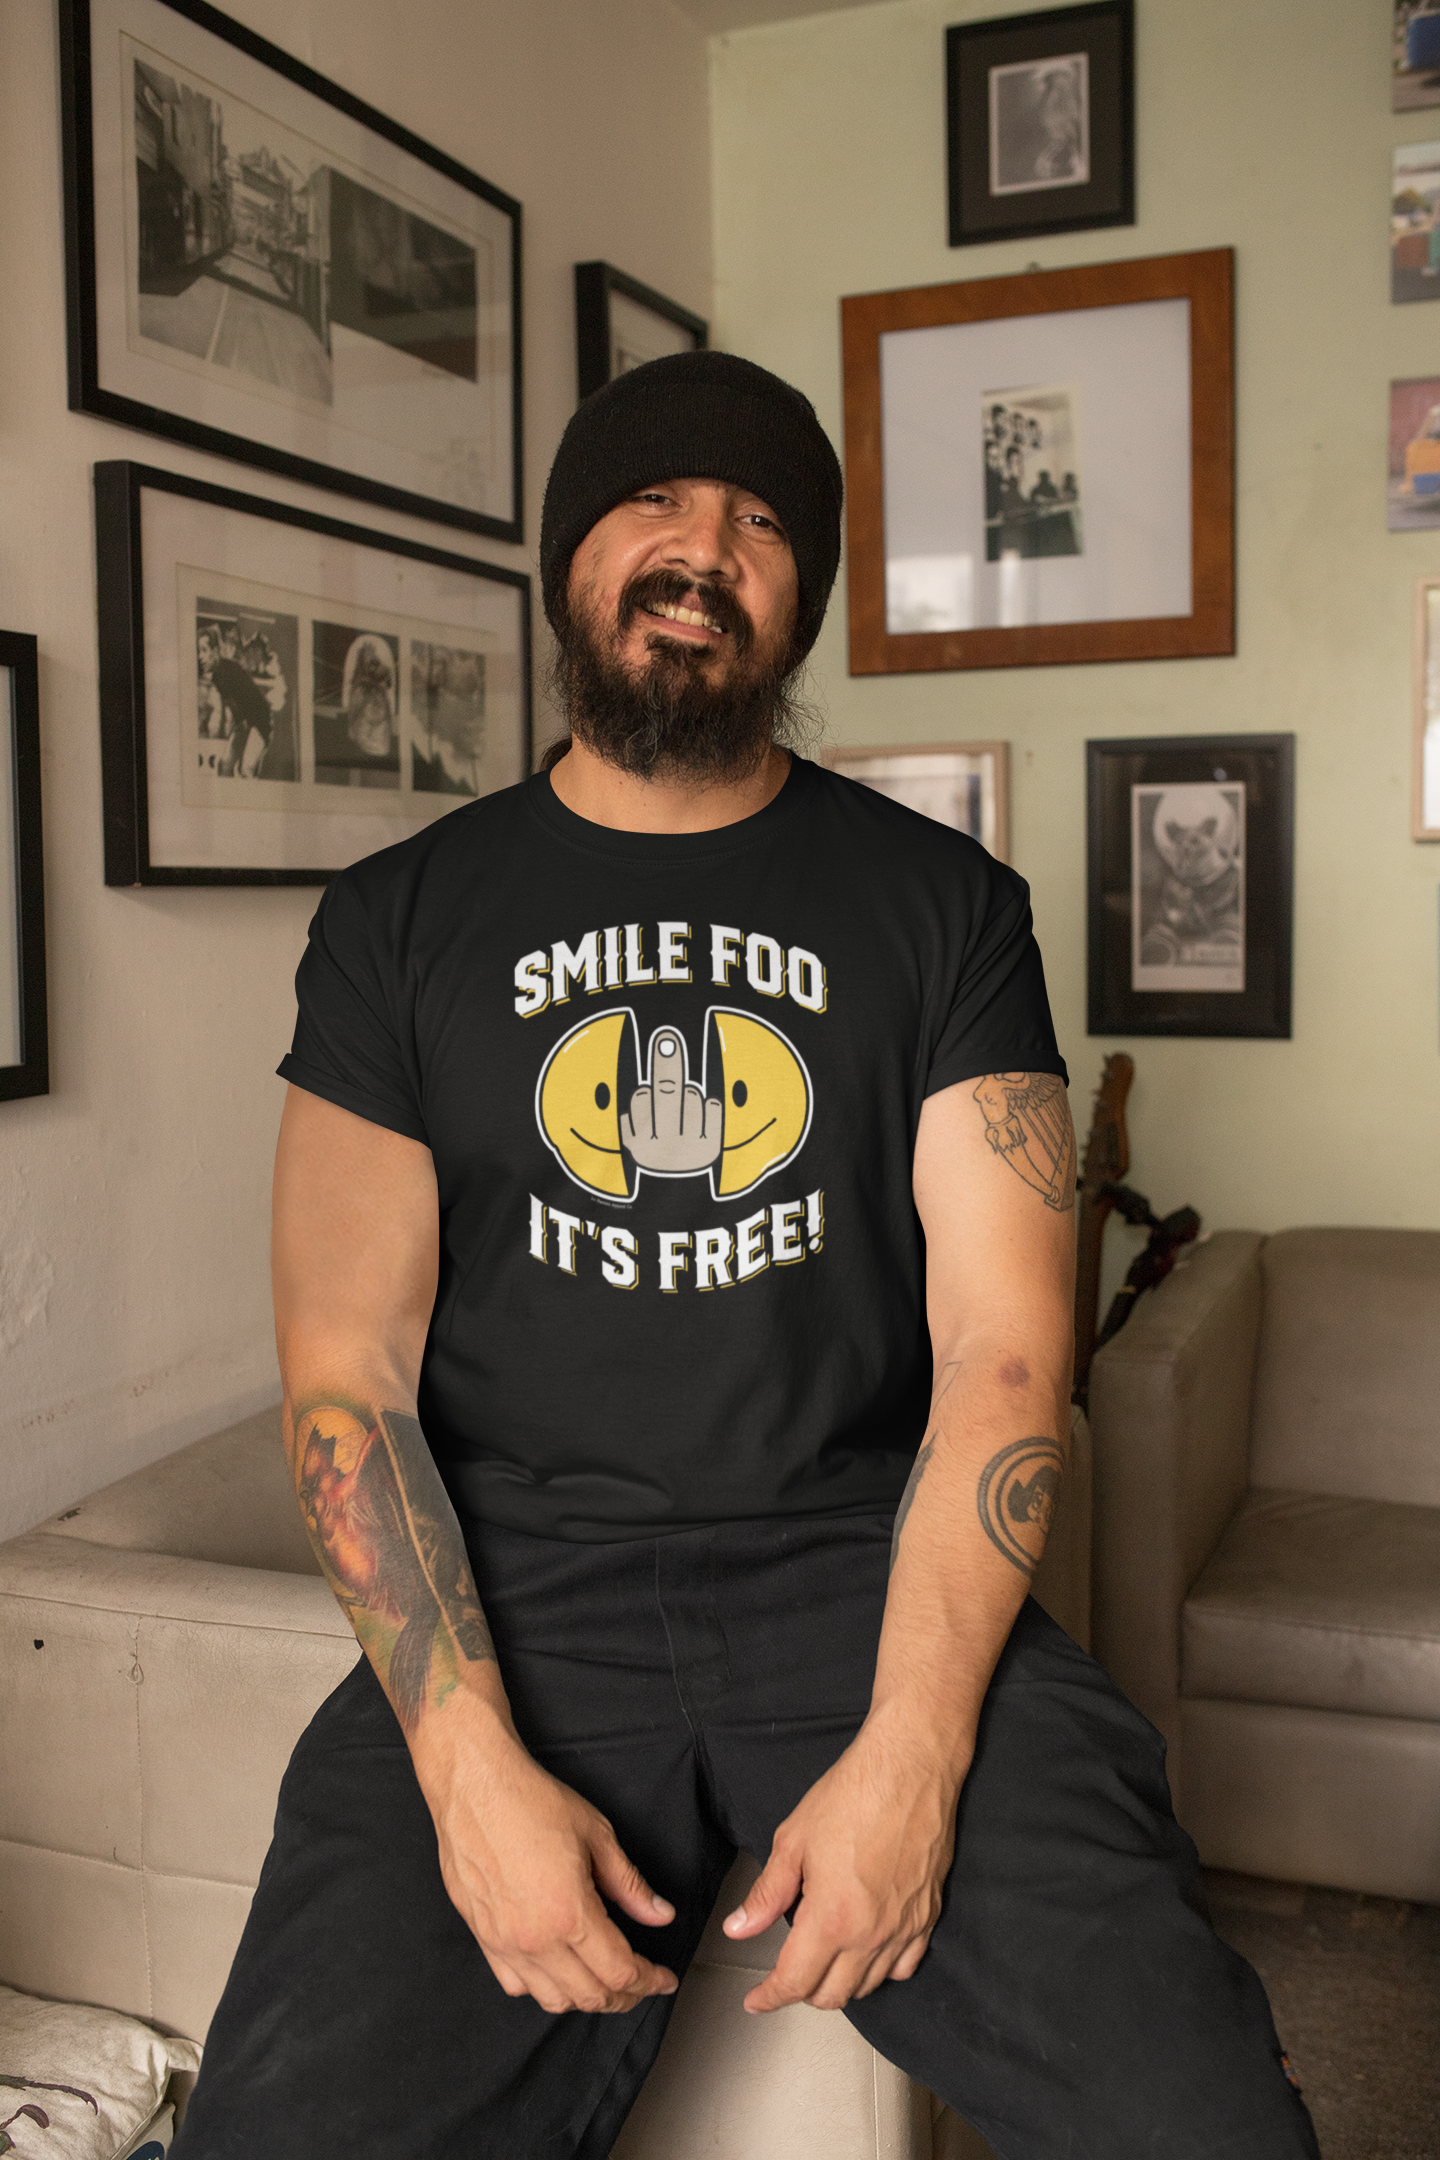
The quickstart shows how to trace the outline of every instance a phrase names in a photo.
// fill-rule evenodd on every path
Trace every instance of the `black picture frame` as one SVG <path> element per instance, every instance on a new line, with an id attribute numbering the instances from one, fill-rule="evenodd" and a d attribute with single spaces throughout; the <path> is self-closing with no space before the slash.
<path id="1" fill-rule="evenodd" d="M 275 867 L 158 863 L 151 860 L 151 814 L 145 652 L 146 573 L 142 545 L 142 495 L 150 489 L 227 512 L 273 522 L 357 548 L 374 550 L 513 589 L 516 595 L 519 726 L 516 753 L 517 778 L 529 774 L 533 753 L 530 615 L 531 580 L 526 573 L 129 461 L 99 462 L 94 469 L 105 883 L 111 886 L 323 886 L 344 864 Z"/>
<path id="2" fill-rule="evenodd" d="M 203 0 L 156 0 L 158 4 L 267 69 L 277 80 L 277 100 L 283 104 L 285 85 L 310 95 L 487 205 L 507 223 L 510 237 L 508 291 L 510 350 L 508 423 L 501 431 L 509 446 L 510 480 L 502 515 L 348 469 L 342 461 L 314 456 L 119 391 L 102 380 L 96 205 L 96 85 L 91 36 L 92 0 L 59 0 L 67 312 L 69 408 L 372 503 L 500 540 L 520 543 L 523 533 L 522 286 L 522 210 L 518 201 L 409 130 Z M 285 312 L 305 317 L 319 309 L 326 340 L 339 316 L 328 257 L 303 279 L 298 267 Z M 445 323 L 436 315 L 433 340 L 420 355 L 446 350 Z M 252 400 L 257 430 L 274 410 L 258 390 Z M 222 186 L 224 160 L 217 155 L 211 193 Z M 277 304 L 252 292 L 244 304 Z M 243 399 L 246 385 L 237 381 L 226 388 Z M 327 198 L 323 227 L 329 232 L 332 208 Z"/>
<path id="3" fill-rule="evenodd" d="M 577 350 L 577 389 L 580 402 L 625 369 L 615 369 L 615 343 L 612 325 L 612 299 L 616 294 L 656 317 L 665 325 L 688 334 L 693 350 L 708 346 L 708 321 L 604 261 L 576 263 L 574 273 Z M 671 340 L 663 339 L 665 349 L 670 349 Z"/>
<path id="4" fill-rule="evenodd" d="M 1134 224 L 1134 0 L 1087 0 L 1087 4 L 952 25 L 946 29 L 947 139 L 949 245 L 956 246 Z M 1035 71 L 1045 63 L 1073 63 L 1051 79 L 1045 94 L 1074 132 L 1070 162 L 1083 165 L 1085 177 L 1065 176 L 1047 184 L 1042 168 L 1066 153 L 1034 111 L 1042 85 Z"/>
<path id="5" fill-rule="evenodd" d="M 1291 1036 L 1295 737 L 1280 733 L 1094 740 L 1087 743 L 1087 1031 L 1092 1035 L 1287 1039 Z M 1146 843 L 1141 823 L 1160 824 L 1160 796 L 1173 787 L 1223 794 L 1236 811 L 1236 787 L 1243 787 L 1242 848 L 1235 855 L 1235 830 L 1219 832 L 1220 850 L 1238 861 L 1239 893 L 1228 919 L 1240 925 L 1232 972 L 1244 976 L 1241 988 L 1181 987 L 1187 972 L 1201 985 L 1222 980 L 1226 906 L 1224 882 L 1209 872 L 1216 832 L 1206 835 L 1198 813 L 1211 807 L 1197 794 L 1179 799 L 1195 819 L 1194 828 L 1165 824 L 1190 883 L 1167 877 L 1153 839 Z M 1137 867 L 1132 842 L 1141 832 L 1142 863 Z M 1142 905 L 1141 936 L 1136 937 L 1136 896 Z M 1149 974 L 1153 987 L 1136 987 L 1141 974 Z"/>
<path id="6" fill-rule="evenodd" d="M 0 751 L 8 766 L 13 867 L 11 903 L 0 915 L 12 917 L 20 1059 L 0 1066 L 0 1101 L 48 1094 L 49 1076 L 37 639 L 31 634 L 0 631 L 0 667 L 9 682 L 0 731 Z"/>

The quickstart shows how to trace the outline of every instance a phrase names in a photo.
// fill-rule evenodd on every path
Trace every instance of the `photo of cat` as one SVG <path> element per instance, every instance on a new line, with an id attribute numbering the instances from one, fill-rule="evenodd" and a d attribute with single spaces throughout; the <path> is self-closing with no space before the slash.
<path id="1" fill-rule="evenodd" d="M 1245 785 L 1217 771 L 1214 783 L 1133 784 L 1131 788 L 1131 990 L 1138 992 L 1189 990 L 1237 993 L 1245 990 Z"/>

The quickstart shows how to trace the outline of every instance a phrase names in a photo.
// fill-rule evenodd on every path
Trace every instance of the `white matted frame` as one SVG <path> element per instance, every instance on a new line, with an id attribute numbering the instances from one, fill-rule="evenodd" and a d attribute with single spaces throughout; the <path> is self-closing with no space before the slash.
<path id="1" fill-rule="evenodd" d="M 1414 636 L 1414 701 L 1412 779 L 1412 837 L 1417 841 L 1440 841 L 1440 576 L 1417 579 Z"/>
<path id="2" fill-rule="evenodd" d="M 908 746 L 835 746 L 826 751 L 825 762 L 834 770 L 978 840 L 1000 862 L 1010 861 L 1010 745 L 1003 741 L 965 743 L 937 743 Z"/>
<path id="3" fill-rule="evenodd" d="M 521 781 L 531 769 L 529 580 L 526 574 L 120 460 L 95 467 L 106 883 L 113 884 L 322 884 L 347 863 L 409 837 L 463 801 Z"/>
<path id="4" fill-rule="evenodd" d="M 60 0 L 70 406 L 374 502 L 505 540 L 521 540 L 520 205 L 489 182 L 203 0 Z"/>

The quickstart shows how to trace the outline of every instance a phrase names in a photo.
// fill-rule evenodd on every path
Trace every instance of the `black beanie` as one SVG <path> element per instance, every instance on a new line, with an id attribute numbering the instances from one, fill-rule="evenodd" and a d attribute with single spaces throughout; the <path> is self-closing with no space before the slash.
<path id="1" fill-rule="evenodd" d="M 798 573 L 797 647 L 808 652 L 820 627 L 838 566 L 843 486 L 839 461 L 807 397 L 770 372 L 733 354 L 699 349 L 654 360 L 621 375 L 586 398 L 569 422 L 552 465 L 542 510 L 540 560 L 543 602 L 552 625 L 563 599 L 572 555 L 595 523 L 619 503 L 648 484 L 674 479 L 711 479 L 750 489 L 774 510 L 790 541 Z"/>

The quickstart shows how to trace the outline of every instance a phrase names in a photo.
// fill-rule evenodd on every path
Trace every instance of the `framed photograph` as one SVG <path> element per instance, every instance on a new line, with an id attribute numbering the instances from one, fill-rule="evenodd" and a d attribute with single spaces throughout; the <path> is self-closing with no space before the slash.
<path id="1" fill-rule="evenodd" d="M 520 207 L 508 195 L 202 0 L 60 0 L 70 407 L 386 506 L 508 541 L 521 540 Z"/>
<path id="2" fill-rule="evenodd" d="M 1397 147 L 1392 154 L 1391 249 L 1391 303 L 1404 304 L 1440 299 L 1440 141 Z"/>
<path id="3" fill-rule="evenodd" d="M 1399 112 L 1440 105 L 1440 0 L 1392 0 L 1392 110 Z"/>
<path id="4" fill-rule="evenodd" d="M 1417 580 L 1414 640 L 1414 704 L 1412 782 L 1412 837 L 1418 841 L 1440 841 L 1440 577 L 1427 577 Z"/>
<path id="5" fill-rule="evenodd" d="M 1288 1038 L 1291 1032 L 1294 736 L 1275 734 L 1202 737 L 1125 738 L 1087 743 L 1088 885 L 1088 1032 L 1094 1035 Z"/>
<path id="6" fill-rule="evenodd" d="M 578 400 L 582 400 L 614 378 L 652 359 L 708 346 L 708 322 L 605 262 L 595 261 L 575 265 Z"/>
<path id="7" fill-rule="evenodd" d="M 42 1095 L 49 1092 L 37 645 L 34 635 L 0 632 L 0 1100 Z"/>
<path id="8" fill-rule="evenodd" d="M 851 672 L 857 674 L 1232 653 L 1234 647 L 1233 256 L 1218 250 L 852 297 L 842 300 Z"/>
<path id="9" fill-rule="evenodd" d="M 1093 0 L 1088 4 L 952 25 L 946 29 L 949 243 L 954 246 L 1134 223 L 1134 0 Z"/>
<path id="10" fill-rule="evenodd" d="M 121 460 L 95 467 L 105 878 L 109 885 L 322 884 L 342 866 L 411 835 L 461 802 L 518 782 L 530 772 L 529 579 L 525 574 Z"/>
<path id="11" fill-rule="evenodd" d="M 1390 531 L 1440 530 L 1440 377 L 1395 380 L 1390 384 L 1387 491 L 1387 526 Z"/>
<path id="12" fill-rule="evenodd" d="M 1010 856 L 1009 743 L 1001 741 L 876 747 L 832 746 L 824 756 L 829 767 L 979 841 L 996 859 L 1008 863 Z"/>

